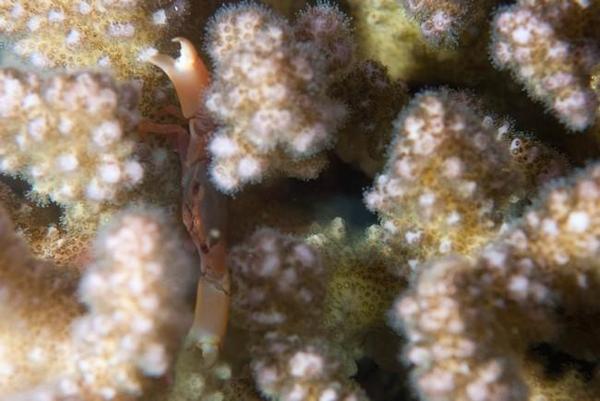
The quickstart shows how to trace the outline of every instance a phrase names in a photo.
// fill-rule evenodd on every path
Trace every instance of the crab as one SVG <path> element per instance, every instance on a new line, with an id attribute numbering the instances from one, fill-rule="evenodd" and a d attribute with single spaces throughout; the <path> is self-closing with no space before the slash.
<path id="1" fill-rule="evenodd" d="M 179 57 L 175 59 L 160 53 L 150 57 L 148 61 L 164 71 L 174 85 L 181 108 L 181 114 L 188 124 L 188 130 L 179 125 L 158 124 L 147 122 L 141 126 L 141 131 L 173 135 L 175 137 L 182 168 L 182 219 L 200 258 L 200 276 L 197 289 L 197 297 L 193 323 L 185 342 L 200 348 L 206 363 L 210 365 L 215 363 L 226 332 L 230 299 L 230 281 L 226 261 L 226 199 L 211 183 L 208 170 L 210 160 L 207 151 L 208 136 L 212 132 L 214 125 L 204 108 L 201 95 L 210 83 L 209 72 L 194 46 L 188 39 L 177 37 L 172 40 L 178 42 L 181 48 Z M 170 109 L 169 114 L 178 114 L 176 110 Z"/>

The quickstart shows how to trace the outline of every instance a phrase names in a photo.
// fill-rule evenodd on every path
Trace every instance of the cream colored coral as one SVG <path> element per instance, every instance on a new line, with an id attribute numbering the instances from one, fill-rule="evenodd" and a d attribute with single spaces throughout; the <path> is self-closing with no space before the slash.
<path id="1" fill-rule="evenodd" d="M 550 1 L 546 0 L 521 0 L 516 5 L 502 9 L 498 13 L 493 23 L 494 33 L 492 48 L 492 55 L 498 67 L 512 71 L 518 81 L 522 83 L 533 98 L 539 100 L 561 120 L 568 128 L 578 131 L 590 126 L 595 121 L 598 102 L 595 94 L 589 86 L 591 76 L 594 68 L 600 60 L 598 53 L 590 41 L 597 40 L 600 36 L 598 29 L 598 4 L 594 2 L 571 0 Z"/>
<path id="2" fill-rule="evenodd" d="M 425 38 L 435 44 L 442 44 L 446 46 L 453 46 L 460 42 L 463 36 L 472 36 L 480 31 L 493 1 L 485 0 L 474 1 L 468 0 L 399 0 L 399 2 L 409 14 L 417 20 L 422 33 Z"/>
<path id="3" fill-rule="evenodd" d="M 391 314 L 396 325 L 405 333 L 409 344 L 405 351 L 406 360 L 414 365 L 415 383 L 425 400 L 488 401 L 527 400 L 526 376 L 519 370 L 519 363 L 530 344 L 547 343 L 576 357 L 595 360 L 600 352 L 597 335 L 574 336 L 600 312 L 597 294 L 600 289 L 600 207 L 600 165 L 593 165 L 568 181 L 552 186 L 533 208 L 503 236 L 489 245 L 473 262 L 457 256 L 434 262 L 423 269 L 411 291 L 397 302 Z M 597 332 L 593 323 L 590 331 Z"/>
<path id="4" fill-rule="evenodd" d="M 390 267 L 397 263 L 396 259 L 390 258 L 382 251 L 378 243 L 370 238 L 368 229 L 357 238 L 353 237 L 346 224 L 341 218 L 334 218 L 327 226 L 314 228 L 314 233 L 307 237 L 306 242 L 320 254 L 328 276 L 322 315 L 319 319 L 327 330 L 327 336 L 333 341 L 344 344 L 346 348 L 361 354 L 368 333 L 385 326 L 385 312 L 391 305 L 396 294 L 405 287 L 406 281 L 392 273 Z"/>
<path id="5" fill-rule="evenodd" d="M 556 156 L 539 143 L 533 148 L 510 139 L 512 128 L 509 123 L 485 114 L 476 100 L 466 93 L 442 90 L 419 93 L 394 124 L 395 139 L 390 148 L 389 158 L 384 173 L 376 177 L 373 189 L 365 194 L 366 206 L 380 214 L 383 238 L 398 252 L 405 255 L 411 267 L 433 256 L 456 252 L 468 254 L 487 242 L 498 233 L 512 205 L 534 188 L 539 170 L 533 161 L 551 164 Z M 531 159 L 511 150 L 513 142 L 518 150 L 524 150 Z M 555 176 L 561 169 L 551 170 L 550 176 Z"/>
<path id="6" fill-rule="evenodd" d="M 212 364 L 207 364 L 201 349 L 192 342 L 189 336 L 180 349 L 174 369 L 174 381 L 169 390 L 168 401 L 200 401 L 245 400 L 245 398 L 228 398 L 224 395 L 229 391 L 232 380 L 232 369 L 228 364 L 220 360 Z"/>
<path id="7" fill-rule="evenodd" d="M 265 335 L 263 342 L 254 351 L 256 356 L 252 362 L 252 369 L 258 388 L 266 397 L 283 401 L 320 401 L 325 400 L 356 401 L 367 400 L 366 394 L 354 383 L 347 378 L 354 372 L 346 371 L 343 361 L 344 352 L 322 339 L 304 338 L 293 335 L 289 335 L 273 332 Z"/>
<path id="8" fill-rule="evenodd" d="M 324 157 L 315 154 L 332 144 L 334 133 L 345 114 L 345 106 L 327 96 L 329 60 L 320 53 L 318 45 L 295 38 L 292 28 L 286 21 L 277 17 L 263 7 L 249 3 L 223 8 L 208 28 L 208 51 L 215 64 L 215 79 L 206 96 L 206 107 L 221 126 L 214 134 L 209 145 L 212 158 L 211 175 L 218 188 L 225 192 L 236 192 L 246 183 L 259 181 L 276 172 L 304 178 L 313 178 L 324 165 Z"/>
<path id="9" fill-rule="evenodd" d="M 49 1 L 10 0 L 0 3 L 0 32 L 12 35 L 16 38 L 15 51 L 39 67 L 61 67 L 72 68 L 97 66 L 109 68 L 120 78 L 145 80 L 157 73 L 148 65 L 142 62 L 146 56 L 156 51 L 154 47 L 173 22 L 178 20 L 186 11 L 187 5 L 185 1 L 178 0 L 165 2 L 134 0 L 69 0 Z"/>
<path id="10" fill-rule="evenodd" d="M 527 389 L 519 375 L 518 364 L 511 358 L 515 356 L 501 333 L 494 329 L 495 317 L 484 307 L 493 301 L 486 298 L 485 287 L 478 288 L 477 276 L 470 279 L 469 273 L 472 269 L 468 261 L 460 258 L 448 258 L 425 266 L 412 291 L 396 303 L 392 312 L 392 322 L 405 333 L 408 343 L 404 351 L 405 361 L 412 365 L 414 382 L 424 401 L 509 401 L 526 400 Z M 463 298 L 470 302 L 462 302 Z"/>
<path id="11" fill-rule="evenodd" d="M 107 76 L 83 72 L 71 75 L 57 75 L 50 78 L 41 78 L 34 74 L 8 69 L 0 70 L 0 170 L 5 173 L 21 175 L 31 182 L 34 194 L 41 199 L 49 197 L 56 202 L 66 204 L 83 201 L 88 204 L 115 203 L 120 196 L 142 180 L 143 168 L 133 155 L 134 143 L 128 137 L 139 117 L 134 106 L 128 103 L 128 97 L 135 96 L 135 89 L 126 85 L 119 87 Z"/>
<path id="12" fill-rule="evenodd" d="M 282 234 L 275 230 L 266 228 L 257 231 L 249 238 L 231 250 L 229 263 L 232 275 L 232 310 L 234 317 L 231 323 L 254 330 L 267 330 L 281 327 L 294 328 L 304 332 L 310 325 L 309 321 L 318 317 L 322 312 L 322 306 L 325 289 L 326 271 L 317 250 L 300 239 Z"/>
<path id="13" fill-rule="evenodd" d="M 158 377 L 166 373 L 186 322 L 185 292 L 189 288 L 191 276 L 188 270 L 191 262 L 181 250 L 179 238 L 161 215 L 156 212 L 131 212 L 120 216 L 99 234 L 94 247 L 94 261 L 89 265 L 79 286 L 79 298 L 87 307 L 87 314 L 73 323 L 73 340 L 77 344 L 79 357 L 77 368 L 84 386 L 100 390 L 102 394 L 123 392 L 137 394 L 141 393 L 142 376 Z"/>
<path id="14" fill-rule="evenodd" d="M 76 346 L 70 339 L 69 325 L 82 311 L 82 307 L 77 303 L 76 292 L 78 277 L 68 275 L 66 271 L 38 260 L 29 255 L 26 245 L 13 231 L 11 223 L 4 209 L 0 212 L 0 400 L 14 400 L 9 395 L 49 383 L 69 389 L 70 383 L 60 381 L 62 377 L 74 374 L 74 366 L 71 357 L 76 354 Z M 66 356 L 59 359 L 57 355 Z"/>
<path id="15" fill-rule="evenodd" d="M 180 248 L 176 233 L 160 212 L 139 210 L 120 214 L 98 237 L 94 246 L 94 258 L 84 274 L 77 288 L 77 277 L 69 277 L 65 271 L 35 260 L 29 256 L 22 242 L 11 233 L 10 223 L 3 214 L 0 224 L 1 258 L 0 266 L 2 302 L 0 325 L 1 372 L 0 377 L 0 400 L 63 399 L 73 397 L 89 400 L 111 399 L 119 395 L 140 395 L 147 377 L 159 377 L 167 372 L 176 345 L 189 318 L 184 302 L 188 281 L 189 260 Z"/>

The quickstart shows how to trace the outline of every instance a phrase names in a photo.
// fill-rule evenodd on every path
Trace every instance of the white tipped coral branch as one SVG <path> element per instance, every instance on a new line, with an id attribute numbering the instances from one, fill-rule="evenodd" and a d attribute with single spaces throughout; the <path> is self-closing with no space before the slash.
<path id="1" fill-rule="evenodd" d="M 324 167 L 325 158 L 317 153 L 333 144 L 333 134 L 346 114 L 345 106 L 328 96 L 326 91 L 332 77 L 330 69 L 340 68 L 339 63 L 349 58 L 350 48 L 339 52 L 329 41 L 339 36 L 339 32 L 326 32 L 328 36 L 321 43 L 306 34 L 307 24 L 298 29 L 303 32 L 302 38 L 296 38 L 290 25 L 261 6 L 249 3 L 222 9 L 210 24 L 207 49 L 213 60 L 215 69 L 215 79 L 206 96 L 206 106 L 220 125 L 208 146 L 212 156 L 211 176 L 219 189 L 228 193 L 236 192 L 246 183 L 259 181 L 278 172 L 297 177 L 312 178 Z M 344 32 L 347 28 L 345 21 L 337 21 L 336 27 Z M 329 21 L 331 16 L 324 15 L 324 20 Z M 332 55 L 331 60 L 323 55 Z"/>
<path id="2" fill-rule="evenodd" d="M 46 68 L 50 67 L 67 68 L 90 68 L 95 67 L 110 68 L 119 79 L 140 79 L 149 82 L 155 72 L 140 60 L 157 51 L 153 48 L 164 34 L 170 30 L 189 10 L 186 0 L 150 1 L 135 0 L 121 1 L 50 1 L 10 0 L 0 3 L 0 32 L 15 37 L 15 52 L 26 58 L 35 66 Z"/>
<path id="3" fill-rule="evenodd" d="M 3 298 L 0 308 L 0 367 L 0 400 L 63 399 L 108 400 L 123 394 L 133 396 L 141 394 L 148 377 L 160 377 L 168 372 L 174 350 L 190 315 L 186 312 L 185 299 L 189 277 L 190 258 L 180 248 L 178 234 L 160 212 L 147 210 L 126 212 L 116 217 L 99 235 L 94 245 L 93 260 L 79 283 L 78 298 L 75 292 L 77 277 L 68 278 L 64 271 L 32 259 L 20 239 L 16 238 L 4 213 L 0 217 L 0 287 Z"/>
<path id="4" fill-rule="evenodd" d="M 307 6 L 298 16 L 293 27 L 295 39 L 309 46 L 318 48 L 327 65 L 328 73 L 337 76 L 342 76 L 353 67 L 353 63 L 356 56 L 356 46 L 349 18 L 341 11 L 337 5 L 327 1 L 320 1 L 314 6 Z"/>
<path id="5" fill-rule="evenodd" d="M 404 355 L 414 367 L 416 385 L 425 400 L 490 401 L 524 401 L 528 399 L 524 376 L 518 366 L 530 344 L 545 342 L 578 358 L 596 360 L 600 354 L 597 325 L 589 325 L 600 315 L 600 305 L 597 294 L 600 289 L 600 166 L 594 165 L 567 181 L 552 186 L 534 208 L 525 213 L 523 219 L 498 240 L 490 244 L 475 261 L 455 258 L 434 262 L 423 270 L 410 293 L 399 300 L 392 313 L 394 323 L 404 331 L 409 343 Z M 588 327 L 591 335 L 581 335 L 581 327 Z"/>
<path id="6" fill-rule="evenodd" d="M 286 326 L 290 330 L 293 326 L 300 331 L 306 330 L 312 320 L 317 320 L 322 311 L 327 273 L 318 252 L 312 247 L 300 239 L 282 234 L 275 230 L 266 228 L 257 231 L 249 238 L 241 244 L 232 249 L 229 259 L 232 273 L 232 290 L 234 294 L 232 301 L 233 323 L 254 331 L 264 331 Z"/>
<path id="7" fill-rule="evenodd" d="M 537 0 L 521 0 L 516 5 L 500 9 L 493 23 L 494 35 L 492 54 L 498 68 L 509 69 L 526 88 L 531 97 L 540 101 L 562 121 L 571 130 L 580 131 L 588 127 L 595 121 L 598 104 L 598 100 L 590 85 L 590 78 L 596 66 L 600 61 L 600 57 L 595 44 L 600 38 L 597 27 L 600 20 L 598 3 L 594 1 L 564 0 L 559 1 Z"/>
<path id="8" fill-rule="evenodd" d="M 364 401 L 368 398 L 359 387 L 348 378 L 352 373 L 353 360 L 344 365 L 344 352 L 322 339 L 314 338 L 308 339 L 293 335 L 286 335 L 279 333 L 273 332 L 266 335 L 262 343 L 253 350 L 257 356 L 252 362 L 252 370 L 258 387 L 263 395 L 270 399 L 285 401 L 314 400 Z"/>
<path id="9" fill-rule="evenodd" d="M 541 144 L 524 146 L 529 142 L 510 133 L 511 127 L 506 121 L 499 120 L 482 112 L 477 101 L 467 93 L 442 90 L 420 93 L 396 120 L 394 128 L 396 138 L 391 145 L 389 160 L 383 174 L 376 178 L 374 188 L 365 195 L 366 206 L 379 213 L 384 236 L 397 252 L 407 256 L 411 265 L 435 255 L 457 252 L 467 254 L 488 241 L 497 234 L 511 205 L 524 196 L 537 181 L 537 173 L 550 178 L 559 173 L 562 160 Z"/>
<path id="10" fill-rule="evenodd" d="M 134 142 L 126 135 L 132 131 L 139 117 L 134 105 L 127 100 L 135 96 L 135 89 L 129 85 L 116 86 L 112 79 L 105 75 L 88 73 L 64 74 L 43 79 L 32 73 L 21 72 L 11 69 L 2 69 L 0 75 L 0 172 L 22 176 L 32 184 L 32 193 L 39 199 L 49 198 L 63 204 L 85 203 L 90 207 L 104 203 L 118 203 L 120 197 L 135 185 L 140 183 L 143 177 L 143 168 L 134 156 Z"/>

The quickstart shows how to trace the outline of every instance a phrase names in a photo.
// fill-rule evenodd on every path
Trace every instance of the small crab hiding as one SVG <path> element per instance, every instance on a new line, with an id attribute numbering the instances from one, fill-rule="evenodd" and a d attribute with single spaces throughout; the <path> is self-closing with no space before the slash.
<path id="1" fill-rule="evenodd" d="M 176 90 L 183 116 L 188 122 L 190 129 L 186 130 L 177 125 L 161 125 L 149 123 L 145 127 L 146 131 L 175 135 L 182 167 L 182 215 L 183 221 L 201 259 L 201 275 L 198 285 L 197 298 L 194 322 L 187 338 L 188 342 L 201 348 L 206 363 L 211 364 L 216 361 L 219 347 L 225 335 L 229 308 L 230 288 L 229 276 L 226 264 L 226 251 L 225 238 L 226 226 L 225 199 L 213 186 L 209 179 L 208 172 L 209 160 L 206 149 L 208 135 L 212 130 L 213 124 L 205 112 L 201 95 L 208 85 L 210 79 L 208 70 L 191 42 L 183 38 L 174 38 L 181 46 L 180 56 L 176 59 L 162 54 L 153 55 L 149 61 L 164 71 L 170 78 Z"/>

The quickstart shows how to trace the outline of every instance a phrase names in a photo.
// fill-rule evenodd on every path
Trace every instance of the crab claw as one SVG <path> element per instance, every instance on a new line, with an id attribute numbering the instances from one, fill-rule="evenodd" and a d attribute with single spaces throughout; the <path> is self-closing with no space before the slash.
<path id="1" fill-rule="evenodd" d="M 179 43 L 181 48 L 179 57 L 176 60 L 169 56 L 162 54 L 157 54 L 148 58 L 149 62 L 162 69 L 169 77 L 175 87 L 184 117 L 189 119 L 194 116 L 202 101 L 202 93 L 209 83 L 209 74 L 208 70 L 191 42 L 185 38 L 177 37 L 172 40 Z"/>

